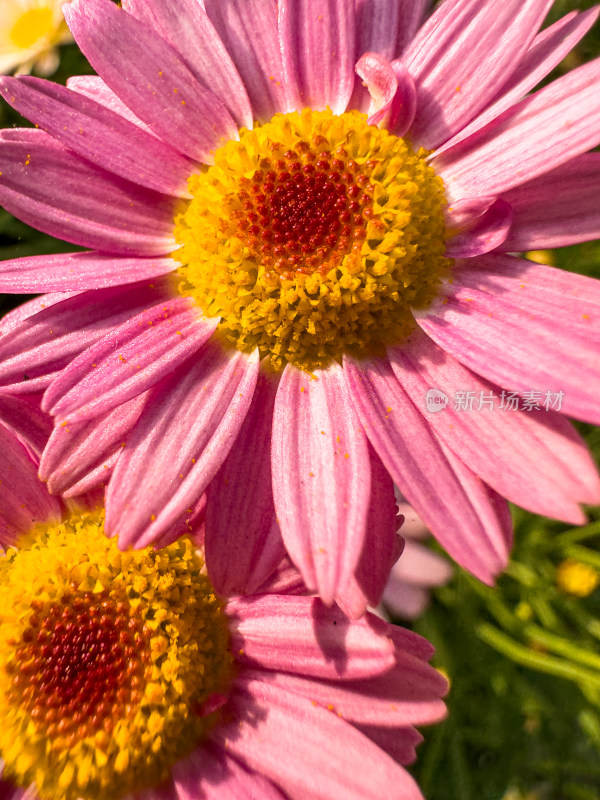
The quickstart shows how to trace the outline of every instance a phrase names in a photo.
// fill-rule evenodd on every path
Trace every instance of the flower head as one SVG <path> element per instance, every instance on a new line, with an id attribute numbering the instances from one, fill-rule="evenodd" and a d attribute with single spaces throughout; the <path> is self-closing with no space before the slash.
<path id="1" fill-rule="evenodd" d="M 208 570 L 246 548 L 251 569 L 277 551 L 270 534 L 280 526 L 287 551 L 311 589 L 359 614 L 368 600 L 356 577 L 366 552 L 379 575 L 390 567 L 394 536 L 389 500 L 393 481 L 451 555 L 488 583 L 505 564 L 512 534 L 505 497 L 533 511 L 580 523 L 581 504 L 600 500 L 599 476 L 580 438 L 561 414 L 598 422 L 598 282 L 512 256 L 514 252 L 560 246 L 598 236 L 597 190 L 600 99 L 600 61 L 593 61 L 530 94 L 591 26 L 599 9 L 568 16 L 541 32 L 547 0 L 446 0 L 423 22 L 424 2 L 385 0 L 374 7 L 360 0 L 257 0 L 248 3 L 186 0 L 75 0 L 64 10 L 73 34 L 99 76 L 72 78 L 67 88 L 34 79 L 3 79 L 1 94 L 40 128 L 6 131 L 0 143 L 0 199 L 8 210 L 49 233 L 89 248 L 90 252 L 15 260 L 2 265 L 0 288 L 6 291 L 47 291 L 43 310 L 27 310 L 3 331 L 0 384 L 11 392 L 40 390 L 57 423 L 40 465 L 51 490 L 74 494 L 108 480 L 106 527 L 125 546 L 159 542 L 203 502 Z"/>
<path id="2" fill-rule="evenodd" d="M 210 697 L 229 689 L 233 670 L 224 615 L 189 539 L 183 539 L 161 551 L 119 552 L 115 543 L 101 534 L 102 515 L 97 512 L 77 514 L 54 526 L 43 525 L 31 532 L 29 544 L 9 552 L 1 564 L 0 591 L 3 609 L 0 642 L 0 657 L 4 688 L 0 700 L 0 715 L 3 720 L 0 749 L 5 762 L 23 786 L 35 781 L 41 796 L 66 800 L 115 792 L 121 793 L 162 781 L 168 774 L 167 770 L 211 725 L 210 715 L 190 714 L 190 709 L 202 708 Z"/>
<path id="3" fill-rule="evenodd" d="M 29 73 L 33 68 L 42 75 L 48 75 L 54 72 L 59 64 L 56 46 L 73 40 L 66 25 L 61 7 L 69 0 L 0 0 L 0 74 L 15 71 L 19 73 Z"/>
<path id="4" fill-rule="evenodd" d="M 218 598 L 206 574 L 203 558 L 187 536 L 164 548 L 123 552 L 103 532 L 103 510 L 78 509 L 54 521 L 38 523 L 0 558 L 0 753 L 4 779 L 24 790 L 15 797 L 38 797 L 42 800 L 98 800 L 105 797 L 168 798 L 175 800 L 194 794 L 227 798 L 237 790 L 254 796 L 280 798 L 382 797 L 421 798 L 413 781 L 400 765 L 412 760 L 419 736 L 411 725 L 435 721 L 443 715 L 444 679 L 425 662 L 432 650 L 419 637 L 370 617 L 350 623 L 338 609 L 328 609 L 317 599 L 288 593 Z"/>
<path id="5" fill-rule="evenodd" d="M 411 307 L 428 307 L 438 290 L 442 276 L 449 276 L 449 261 L 445 256 L 444 196 L 442 183 L 426 162 L 426 151 L 415 152 L 404 140 L 368 124 L 366 115 L 349 111 L 341 116 L 306 109 L 300 113 L 281 114 L 216 151 L 215 164 L 188 182 L 193 198 L 176 221 L 175 236 L 182 246 L 176 253 L 181 293 L 192 296 L 208 317 L 221 318 L 217 330 L 225 342 L 247 353 L 257 350 L 278 373 L 290 364 L 310 373 L 341 361 L 345 354 L 375 353 L 406 338 L 415 325 Z"/>
<path id="6" fill-rule="evenodd" d="M 559 589 L 565 593 L 574 595 L 578 597 L 586 597 L 592 594 L 600 584 L 600 572 L 595 568 L 588 564 L 580 562 L 574 559 L 566 559 L 558 565 L 556 578 Z"/>

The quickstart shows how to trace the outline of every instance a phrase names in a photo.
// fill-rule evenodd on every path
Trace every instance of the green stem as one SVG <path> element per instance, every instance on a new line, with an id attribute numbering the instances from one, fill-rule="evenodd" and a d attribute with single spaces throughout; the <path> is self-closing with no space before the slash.
<path id="1" fill-rule="evenodd" d="M 557 676 L 579 683 L 589 684 L 600 688 L 600 675 L 593 672 L 557 658 L 544 654 L 538 653 L 515 641 L 492 626 L 485 623 L 477 627 L 477 633 L 485 642 L 517 663 L 534 670 Z"/>

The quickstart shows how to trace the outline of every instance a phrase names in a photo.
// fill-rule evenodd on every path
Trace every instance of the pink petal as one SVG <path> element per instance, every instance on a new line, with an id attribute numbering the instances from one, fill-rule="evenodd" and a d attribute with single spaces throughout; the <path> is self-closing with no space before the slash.
<path id="1" fill-rule="evenodd" d="M 392 568 L 389 578 L 389 583 L 393 584 L 398 581 L 402 581 L 412 585 L 430 588 L 441 586 L 448 582 L 452 576 L 453 569 L 446 559 L 422 544 L 408 540 L 401 556 Z"/>
<path id="2" fill-rule="evenodd" d="M 71 362 L 49 388 L 44 396 L 44 409 L 60 421 L 80 422 L 105 413 L 150 388 L 176 368 L 206 343 L 215 330 L 218 320 L 203 318 L 191 298 L 176 297 L 164 303 L 151 307 L 117 327 Z"/>
<path id="3" fill-rule="evenodd" d="M 560 247 L 600 238 L 600 195 L 598 188 L 600 177 L 600 152 L 581 155 L 547 173 L 505 193 L 503 197 L 511 205 L 513 213 L 513 224 L 502 249 L 506 251 L 520 251 Z"/>
<path id="4" fill-rule="evenodd" d="M 435 152 L 440 154 L 482 128 L 523 97 L 532 89 L 570 52 L 593 25 L 598 16 L 599 8 L 593 8 L 580 14 L 571 12 L 538 34 L 525 54 L 500 90 L 499 97 L 472 121 Z"/>
<path id="5" fill-rule="evenodd" d="M 308 593 L 300 573 L 286 554 L 277 568 L 263 585 L 258 588 L 255 594 L 264 594 L 266 593 L 287 595 L 292 594 L 306 596 Z"/>
<path id="6" fill-rule="evenodd" d="M 236 760 L 228 755 L 223 748 L 205 742 L 188 756 L 175 764 L 171 771 L 175 787 L 177 800 L 225 800 L 286 800 L 279 790 L 266 778 L 254 771 L 249 772 Z"/>
<path id="7" fill-rule="evenodd" d="M 167 29 L 161 19 L 161 9 L 159 3 L 155 3 L 150 0 L 143 2 L 139 2 L 136 0 L 122 0 L 121 7 L 129 14 L 149 28 L 154 29 L 160 36 L 168 41 Z M 199 0 L 198 6 L 201 10 L 203 6 L 203 0 Z M 166 5 L 173 5 L 167 1 Z M 176 42 L 173 46 L 177 49 Z"/>
<path id="8" fill-rule="evenodd" d="M 101 167 L 139 185 L 164 193 L 188 198 L 187 180 L 196 166 L 172 148 L 104 106 L 78 93 L 54 83 L 28 76 L 17 78 L 0 78 L 0 94 L 21 114 L 78 154 Z"/>
<path id="9" fill-rule="evenodd" d="M 77 252 L 16 258 L 0 262 L 0 291 L 11 293 L 57 292 L 67 289 L 78 291 L 124 285 L 167 274 L 175 269 L 176 263 L 171 257 L 161 258 L 119 258 L 93 252 Z"/>
<path id="10" fill-rule="evenodd" d="M 251 402 L 258 373 L 258 355 L 256 351 L 250 357 L 237 351 L 222 351 L 219 345 L 209 343 L 195 358 L 185 363 L 153 390 L 143 414 L 129 437 L 113 473 L 107 492 L 106 503 L 107 510 L 105 527 L 108 535 L 118 535 L 120 546 L 145 547 L 160 538 L 205 491 L 233 445 Z"/>
<path id="11" fill-rule="evenodd" d="M 410 505 L 404 501 L 399 491 L 397 491 L 398 505 L 398 513 L 404 518 L 401 527 L 401 534 L 404 539 L 423 540 L 429 537 L 430 533 L 418 515 Z"/>
<path id="12" fill-rule="evenodd" d="M 58 500 L 50 496 L 45 485 L 37 478 L 37 464 L 26 451 L 13 434 L 0 424 L 0 544 L 5 547 L 14 543 L 19 534 L 26 532 L 37 522 L 42 522 L 50 519 L 59 520 L 61 515 L 61 506 Z"/>
<path id="13" fill-rule="evenodd" d="M 340 797 L 346 800 L 379 800 L 383 797 L 393 800 L 422 800 L 422 796 L 412 778 L 387 755 L 360 733 L 333 714 L 308 700 L 274 686 L 271 680 L 253 680 L 240 678 L 236 682 L 237 691 L 229 706 L 237 718 L 235 723 L 215 729 L 212 735 L 229 753 L 278 784 L 291 800 L 329 800 Z"/>
<path id="14" fill-rule="evenodd" d="M 0 796 L 1 800 L 39 800 L 38 796 L 35 790 L 34 784 L 32 784 L 26 789 L 20 788 L 15 786 L 7 780 L 0 780 Z"/>
<path id="15" fill-rule="evenodd" d="M 559 270 L 547 268 L 545 289 L 538 288 L 535 283 L 539 274 L 536 266 L 519 259 L 515 267 L 520 277 L 506 277 L 502 274 L 505 265 L 514 264 L 512 257 L 488 254 L 477 259 L 477 269 L 456 269 L 452 283 L 445 287 L 446 296 L 428 309 L 415 315 L 420 326 L 438 344 L 469 368 L 496 384 L 521 393 L 535 391 L 543 405 L 548 393 L 563 393 L 561 412 L 586 421 L 600 422 L 600 407 L 598 403 L 598 382 L 600 334 L 598 328 L 600 282 L 587 279 L 585 284 L 590 286 L 590 295 L 567 297 L 561 287 L 572 279 L 573 293 L 581 286 L 579 276 L 567 276 Z M 534 282 L 530 284 L 527 277 L 531 274 Z"/>
<path id="16" fill-rule="evenodd" d="M 600 483 L 586 447 L 567 424 L 563 427 L 558 416 L 544 409 L 529 411 L 501 409 L 501 389 L 480 379 L 423 334 L 413 336 L 409 345 L 388 350 L 388 356 L 396 377 L 428 423 L 468 467 L 504 497 L 534 512 L 575 522 L 583 522 L 578 502 L 600 502 Z M 450 397 L 450 403 L 439 411 L 430 412 L 426 404 L 427 393 L 432 387 Z M 464 409 L 456 398 L 469 392 L 475 400 L 472 410 Z"/>
<path id="17" fill-rule="evenodd" d="M 307 106 L 319 110 L 330 107 L 335 114 L 342 114 L 348 105 L 354 86 L 355 38 L 355 14 L 354 3 L 346 0 L 279 0 L 279 29 L 285 78 L 290 85 L 296 88 L 298 97 L 296 108 L 301 109 Z"/>
<path id="18" fill-rule="evenodd" d="M 411 129 L 411 136 L 419 145 L 429 148 L 438 146 L 472 120 L 498 92 L 506 81 L 506 76 L 526 51 L 552 4 L 552 0 L 507 0 L 500 5 L 479 0 L 446 0 L 427 20 L 408 48 L 402 60 L 415 80 L 418 94 L 418 103 L 415 121 Z"/>
<path id="19" fill-rule="evenodd" d="M 355 727 L 382 749 L 396 761 L 403 765 L 412 764 L 416 759 L 415 746 L 423 742 L 423 737 L 413 727 L 393 728 L 381 726 L 355 725 Z"/>
<path id="20" fill-rule="evenodd" d="M 211 92 L 200 84 L 177 53 L 164 39 L 108 0 L 73 0 L 64 10 L 65 17 L 78 44 L 92 65 L 107 84 L 139 118 L 145 122 L 166 142 L 192 158 L 206 162 L 212 158 L 212 151 L 225 141 L 237 137 L 236 127 L 224 104 Z M 129 65 L 124 71 L 123 64 Z"/>
<path id="21" fill-rule="evenodd" d="M 491 254 L 484 258 L 461 266 L 483 268 L 493 278 L 494 288 L 501 294 L 522 293 L 523 288 L 530 287 L 538 293 L 541 305 L 554 310 L 554 304 L 560 303 L 563 297 L 567 303 L 584 303 L 592 305 L 586 311 L 593 313 L 600 304 L 600 283 L 597 279 L 529 261 L 521 258 L 516 258 L 509 255 Z M 582 330 L 587 330 L 584 324 Z"/>
<path id="22" fill-rule="evenodd" d="M 252 128 L 252 111 L 245 87 L 224 45 L 202 6 L 197 0 L 180 0 L 176 3 L 162 2 L 152 2 L 148 0 L 124 0 L 123 9 L 158 32 L 180 55 L 200 83 L 224 103 L 238 127 Z"/>
<path id="23" fill-rule="evenodd" d="M 370 472 L 366 438 L 357 420 L 343 378 L 341 367 L 334 362 L 326 370 L 316 370 L 313 377 L 289 365 L 283 373 L 276 398 L 273 423 L 272 456 L 273 490 L 276 510 L 286 548 L 310 589 L 316 589 L 326 604 L 332 603 L 339 588 L 346 583 L 356 568 L 362 549 L 370 497 Z"/>
<path id="24" fill-rule="evenodd" d="M 96 492 L 101 496 L 96 505 L 104 502 L 105 490 L 107 486 L 114 467 L 120 454 L 119 450 L 110 455 L 96 467 L 87 472 L 76 482 L 72 484 L 66 489 L 62 495 L 63 498 L 74 498 L 78 500 L 81 496 Z"/>
<path id="25" fill-rule="evenodd" d="M 376 53 L 365 53 L 358 61 L 355 68 L 356 72 L 363 80 L 371 96 L 368 123 L 382 127 L 400 137 L 404 135 L 413 122 L 416 109 L 416 92 L 413 80 L 404 67 L 398 62 L 390 63 Z"/>
<path id="26" fill-rule="evenodd" d="M 26 320 L 45 309 L 62 302 L 67 299 L 77 296 L 79 292 L 65 292 L 42 295 L 27 301 L 5 313 L 0 320 L 0 334 L 2 337 L 7 333 L 17 328 Z"/>
<path id="27" fill-rule="evenodd" d="M 221 588 L 228 581 L 236 584 L 236 588 L 230 591 L 235 594 L 260 594 L 272 590 L 282 594 L 295 593 L 306 594 L 307 590 L 298 571 L 287 558 L 280 528 L 274 513 L 261 538 L 250 535 L 245 538 L 242 550 L 235 553 L 231 550 L 226 551 L 224 543 L 218 542 L 217 532 L 213 529 L 207 538 L 208 544 L 205 551 L 207 566 L 213 585 L 220 594 L 225 594 Z M 252 545 L 255 552 L 248 553 Z M 207 556 L 210 548 L 211 557 Z M 228 553 L 229 561 L 225 560 Z"/>
<path id="28" fill-rule="evenodd" d="M 164 302 L 169 298 L 168 282 L 159 278 L 151 284 L 139 283 L 124 288 L 118 287 L 63 297 L 58 294 L 59 302 L 53 303 L 53 295 L 39 299 L 42 310 L 35 312 L 38 301 L 27 307 L 27 315 L 21 323 L 16 316 L 12 317 L 0 340 L 0 385 L 9 388 L 11 392 L 30 393 L 45 389 L 53 377 L 81 352 L 109 332 L 116 326 L 148 307 Z"/>
<path id="29" fill-rule="evenodd" d="M 373 449 L 369 444 L 369 454 L 371 470 L 371 496 L 366 527 L 366 534 L 360 559 L 354 574 L 344 589 L 339 592 L 337 602 L 351 619 L 358 619 L 364 614 L 368 605 L 374 607 L 378 605 L 387 581 L 390 570 L 400 554 L 403 546 L 402 540 L 397 534 L 398 525 L 397 508 L 393 483 L 388 473 Z"/>
<path id="30" fill-rule="evenodd" d="M 596 6 L 586 10 L 570 12 L 539 32 L 533 40 L 531 45 L 501 90 L 504 95 L 508 90 L 513 91 L 513 87 L 520 86 L 522 96 L 531 89 L 568 55 L 585 35 L 593 26 L 600 13 L 600 8 Z M 526 86 L 522 86 L 524 79 L 528 80 Z"/>
<path id="31" fill-rule="evenodd" d="M 230 618 L 231 648 L 241 663 L 259 668 L 320 678 L 349 681 L 371 677 L 388 671 L 395 664 L 393 643 L 386 636 L 386 626 L 378 618 L 371 615 L 351 623 L 338 607 L 327 608 L 318 598 L 269 595 L 265 596 L 230 600 L 226 611 Z"/>
<path id="32" fill-rule="evenodd" d="M 82 246 L 126 255 L 151 256 L 167 254 L 177 246 L 172 234 L 176 200 L 124 180 L 96 166 L 60 145 L 42 131 L 27 131 L 21 140 L 14 137 L 18 130 L 7 137 L 4 131 L 0 131 L 0 201 L 5 209 L 27 223 L 46 233 Z"/>
<path id="33" fill-rule="evenodd" d="M 168 530 L 156 539 L 154 546 L 158 549 L 171 545 L 182 536 L 187 536 L 202 549 L 203 541 L 204 522 L 206 507 L 206 494 L 203 494 L 175 520 Z"/>
<path id="34" fill-rule="evenodd" d="M 388 584 L 382 598 L 382 602 L 385 608 L 390 614 L 392 618 L 398 618 L 411 621 L 416 619 L 422 615 L 429 605 L 430 595 L 428 590 L 422 587 L 406 583 L 391 576 Z"/>
<path id="35" fill-rule="evenodd" d="M 387 61 L 391 61 L 402 52 L 413 37 L 421 21 L 428 0 L 355 0 L 356 12 L 357 56 L 369 53 L 377 54 Z M 360 81 L 355 80 L 354 92 L 349 104 L 350 107 L 365 111 L 369 104 L 367 93 Z"/>
<path id="36" fill-rule="evenodd" d="M 388 628 L 388 634 L 394 643 L 397 651 L 404 652 L 414 656 L 418 659 L 424 661 L 429 661 L 432 657 L 435 651 L 434 647 L 428 640 L 412 631 L 397 625 L 390 625 Z"/>
<path id="37" fill-rule="evenodd" d="M 279 527 L 273 524 L 275 513 L 271 483 L 271 430 L 277 382 L 265 374 L 259 375 L 251 406 L 231 451 L 208 489 L 206 521 L 205 557 L 209 574 L 217 592 L 223 596 L 238 594 L 252 594 L 270 577 L 286 553 Z"/>
<path id="38" fill-rule="evenodd" d="M 274 686 L 298 695 L 332 712 L 332 716 L 352 723 L 399 727 L 411 724 L 422 725 L 439 721 L 445 714 L 445 706 L 440 698 L 447 692 L 447 682 L 433 667 L 409 655 L 400 654 L 398 663 L 386 673 L 367 680 L 346 681 L 332 680 L 322 680 L 279 672 L 256 671 L 256 676 Z"/>
<path id="39" fill-rule="evenodd" d="M 479 217 L 471 227 L 463 230 L 454 237 L 449 239 L 447 244 L 446 255 L 451 258 L 469 258 L 486 253 L 503 245 L 510 231 L 513 213 L 510 204 L 503 199 L 498 199 Z"/>
<path id="40" fill-rule="evenodd" d="M 7 394 L 0 394 L 0 422 L 18 438 L 35 460 L 39 460 L 52 430 L 52 423 L 50 417 L 41 411 L 39 397 L 13 397 Z"/>
<path id="41" fill-rule="evenodd" d="M 358 40 L 357 53 L 375 52 L 390 61 L 402 52 L 412 39 L 422 19 L 428 0 L 356 0 L 356 28 Z"/>
<path id="42" fill-rule="evenodd" d="M 487 497 L 487 490 L 467 469 L 456 468 L 424 419 L 414 406 L 396 378 L 388 362 L 383 360 L 357 361 L 347 358 L 344 363 L 344 370 L 356 409 L 371 443 L 403 494 L 452 557 L 485 582 L 491 582 L 495 574 L 505 566 L 507 555 L 505 531 Z"/>
<path id="43" fill-rule="evenodd" d="M 451 236 L 458 232 L 469 229 L 482 219 L 497 201 L 497 197 L 492 195 L 488 196 L 467 197 L 455 201 L 445 209 L 445 214 L 447 227 Z"/>
<path id="44" fill-rule="evenodd" d="M 83 75 L 81 76 L 72 76 L 67 79 L 67 87 L 76 92 L 94 100 L 103 106 L 113 111 L 144 130 L 156 138 L 159 138 L 149 127 L 146 123 L 139 119 L 107 85 L 98 75 Z"/>
<path id="45" fill-rule="evenodd" d="M 63 424 L 54 428 L 40 463 L 40 478 L 48 482 L 49 489 L 55 494 L 72 493 L 71 489 L 89 476 L 86 486 L 96 484 L 97 480 L 108 482 L 110 471 L 126 440 L 127 436 L 137 421 L 147 399 L 146 392 L 95 419 L 77 424 Z"/>
<path id="46" fill-rule="evenodd" d="M 241 76 L 251 103 L 255 118 L 262 122 L 268 121 L 275 113 L 292 110 L 294 93 L 284 80 L 277 19 L 277 0 L 209 0 L 205 0 L 205 9 Z"/>
<path id="47" fill-rule="evenodd" d="M 572 71 L 510 108 L 478 132 L 432 160 L 432 166 L 444 180 L 447 196 L 452 199 L 481 194 L 496 194 L 524 183 L 564 163 L 597 145 L 600 140 L 600 93 L 597 89 L 600 76 L 600 59 L 596 59 Z"/>
<path id="48" fill-rule="evenodd" d="M 492 584 L 497 574 L 506 568 L 513 542 L 513 525 L 510 510 L 506 500 L 485 483 L 449 448 L 444 443 L 440 442 L 441 448 L 451 468 L 465 489 L 486 533 L 487 546 L 495 550 L 497 567 L 488 583 Z M 456 559 L 461 566 L 465 566 L 463 562 Z M 440 541 L 444 547 L 444 542 Z"/>

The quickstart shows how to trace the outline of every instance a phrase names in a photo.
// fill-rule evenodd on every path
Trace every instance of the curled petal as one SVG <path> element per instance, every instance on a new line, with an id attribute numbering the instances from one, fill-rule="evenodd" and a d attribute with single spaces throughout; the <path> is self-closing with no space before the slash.
<path id="1" fill-rule="evenodd" d="M 464 228 L 457 235 L 449 239 L 446 252 L 449 258 L 469 258 L 489 252 L 501 246 L 505 241 L 509 233 L 512 221 L 512 210 L 510 204 L 502 199 L 498 199 L 469 227 Z"/>
<path id="2" fill-rule="evenodd" d="M 416 92 L 413 80 L 400 62 L 389 62 L 377 53 L 365 53 L 358 61 L 355 68 L 357 73 L 363 80 L 371 96 L 368 123 L 385 128 L 399 137 L 403 136 L 412 124 L 416 110 Z"/>

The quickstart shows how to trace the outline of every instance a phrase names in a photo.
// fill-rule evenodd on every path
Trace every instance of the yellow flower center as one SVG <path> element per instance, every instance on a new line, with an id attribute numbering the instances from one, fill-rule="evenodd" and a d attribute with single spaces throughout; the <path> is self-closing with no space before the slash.
<path id="1" fill-rule="evenodd" d="M 220 318 L 219 330 L 222 340 L 247 353 L 257 347 L 277 371 L 290 362 L 309 372 L 348 352 L 364 357 L 407 338 L 414 325 L 411 308 L 426 308 L 436 296 L 441 279 L 447 275 L 451 261 L 445 257 L 444 183 L 426 162 L 427 151 L 414 151 L 406 141 L 368 124 L 366 115 L 353 111 L 338 115 L 306 109 L 300 113 L 281 114 L 251 131 L 242 128 L 239 141 L 230 141 L 215 153 L 215 163 L 188 181 L 193 198 L 175 219 L 175 236 L 182 246 L 174 255 L 179 262 L 180 292 L 193 297 L 206 315 Z"/>
<path id="2" fill-rule="evenodd" d="M 55 26 L 54 21 L 54 16 L 52 8 L 44 6 L 27 9 L 17 20 L 9 33 L 10 39 L 15 46 L 21 49 L 28 49 L 41 39 L 45 37 L 49 37 L 53 34 Z"/>
<path id="3" fill-rule="evenodd" d="M 0 755 L 5 763 L 4 775 L 23 787 L 34 782 L 42 800 L 91 800 L 122 795 L 161 783 L 168 775 L 170 766 L 189 752 L 217 721 L 220 698 L 228 689 L 232 674 L 226 618 L 204 571 L 204 563 L 187 538 L 161 550 L 122 551 L 103 534 L 103 512 L 75 514 L 60 525 L 36 527 L 20 550 L 10 550 L 0 561 Z"/>

